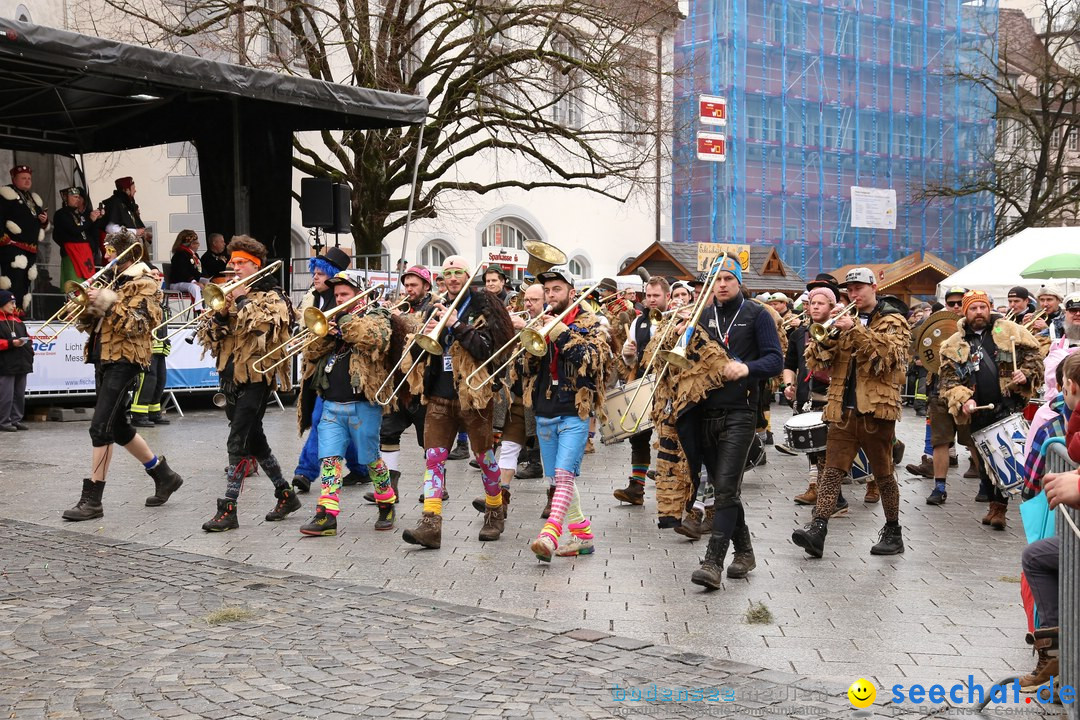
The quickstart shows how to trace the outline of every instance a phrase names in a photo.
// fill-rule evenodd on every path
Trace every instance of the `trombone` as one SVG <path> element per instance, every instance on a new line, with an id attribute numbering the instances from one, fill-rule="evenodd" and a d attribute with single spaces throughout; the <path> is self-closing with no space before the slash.
<path id="1" fill-rule="evenodd" d="M 667 321 L 664 326 L 655 348 L 648 361 L 642 374 L 642 380 L 650 375 L 656 359 L 670 330 L 678 325 L 680 319 L 677 313 L 685 308 L 681 307 L 661 312 L 654 308 L 650 310 L 650 321 L 654 313 L 658 313 L 662 317 L 666 317 Z M 639 382 L 624 412 L 619 421 L 619 425 L 622 430 L 627 430 L 625 423 L 635 405 L 639 393 L 645 382 Z M 636 433 L 644 418 L 644 412 L 637 420 L 630 432 Z M 665 365 L 664 372 L 668 369 Z M 660 373 L 662 378 L 664 373 Z M 655 394 L 655 389 L 651 392 Z"/>
<path id="2" fill-rule="evenodd" d="M 695 302 L 694 309 L 685 331 L 676 346 L 671 350 L 661 352 L 660 356 L 666 363 L 657 381 L 657 385 L 669 366 L 673 365 L 682 370 L 690 369 L 692 363 L 686 358 L 687 347 L 705 306 L 712 301 L 713 293 L 707 290 L 713 286 L 723 265 L 728 257 L 726 251 L 711 267 L 699 299 Z"/>
<path id="3" fill-rule="evenodd" d="M 586 300 L 588 295 L 604 280 L 600 280 L 583 293 L 560 314 L 540 330 L 527 326 L 520 331 L 519 338 L 524 349 L 531 354 L 538 357 L 545 356 L 547 349 L 547 339 L 552 330 L 568 316 L 570 312 Z"/>
<path id="4" fill-rule="evenodd" d="M 524 344 L 511 355 L 509 359 L 493 371 L 479 383 L 474 385 L 473 380 L 480 372 L 513 346 L 520 341 L 522 333 L 539 321 L 541 315 L 529 320 L 521 330 L 501 347 L 487 360 L 466 377 L 465 382 L 471 390 L 479 390 L 490 382 L 504 370 L 513 364 L 525 351 Z M 527 310 L 520 313 L 513 313 L 510 315 L 528 314 Z"/>
<path id="5" fill-rule="evenodd" d="M 251 365 L 256 372 L 267 374 L 293 358 L 316 341 L 326 336 L 330 330 L 329 323 L 340 315 L 349 311 L 360 301 L 365 299 L 370 295 L 380 293 L 385 284 L 379 284 L 370 288 L 339 305 L 325 312 L 313 307 L 304 309 L 302 323 L 306 328 L 267 352 Z M 272 364 L 264 368 L 262 366 L 281 350 L 283 355 Z"/>
<path id="6" fill-rule="evenodd" d="M 797 315 L 792 315 L 786 318 L 782 322 L 782 326 L 785 330 L 789 329 L 797 322 L 801 324 L 803 322 L 807 319 L 807 312 L 805 310 Z"/>
<path id="7" fill-rule="evenodd" d="M 41 333 L 54 322 L 64 320 L 64 323 L 57 332 L 50 336 L 47 341 L 55 341 L 64 330 L 78 320 L 90 304 L 89 290 L 94 289 L 101 290 L 109 287 L 116 281 L 115 277 L 111 280 L 104 280 L 106 274 L 115 269 L 126 257 L 130 252 L 133 256 L 131 262 L 140 262 L 144 256 L 143 243 L 135 243 L 121 252 L 104 266 L 83 282 L 67 281 L 63 287 L 67 299 L 60 309 L 49 318 L 45 322 L 39 329 Z"/>
<path id="8" fill-rule="evenodd" d="M 402 355 L 402 359 L 410 353 L 414 345 L 419 346 L 425 353 L 433 355 L 440 355 L 444 352 L 440 337 L 445 330 L 448 318 L 451 312 L 455 310 L 462 300 L 468 293 L 472 282 L 484 266 L 478 264 L 450 305 L 444 309 L 439 320 L 430 332 L 424 333 L 417 331 L 406 347 Z M 389 396 L 383 397 L 384 392 L 388 385 L 393 379 L 397 366 L 389 373 L 376 392 L 373 400 L 381 406 L 387 406 L 391 404 L 396 396 L 405 385 L 409 376 L 424 357 L 423 353 L 415 358 L 401 380 L 393 389 Z M 431 313 L 426 317 L 421 328 L 430 320 L 436 310 L 434 307 Z"/>
<path id="9" fill-rule="evenodd" d="M 278 260 L 263 268 L 248 277 L 235 280 L 223 285 L 209 284 L 202 290 L 202 302 L 206 309 L 181 325 L 166 336 L 163 340 L 169 340 L 183 330 L 192 325 L 207 319 L 214 313 L 224 309 L 229 295 L 233 290 L 243 286 L 249 286 L 261 278 L 277 271 L 282 266 L 282 261 Z M 166 320 L 153 329 L 154 333 L 167 326 L 170 321 Z M 198 303 L 194 303 L 178 315 L 183 315 L 195 308 Z"/>
<path id="10" fill-rule="evenodd" d="M 1030 332 L 1034 323 L 1038 320 L 1043 319 L 1048 315 L 1045 309 L 1041 309 L 1036 312 L 1022 324 L 1022 327 Z"/>
<path id="11" fill-rule="evenodd" d="M 834 337 L 839 333 L 834 326 L 837 319 L 842 316 L 849 313 L 856 308 L 856 302 L 853 301 L 840 312 L 823 323 L 814 323 L 809 327 L 808 331 L 812 338 L 816 342 L 821 342 L 828 338 Z"/>

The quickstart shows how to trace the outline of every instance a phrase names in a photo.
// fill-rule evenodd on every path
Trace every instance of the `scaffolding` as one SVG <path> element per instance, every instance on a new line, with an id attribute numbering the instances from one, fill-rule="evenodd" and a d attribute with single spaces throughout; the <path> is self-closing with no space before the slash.
<path id="1" fill-rule="evenodd" d="M 988 172 L 995 138 L 993 98 L 959 78 L 959 73 L 988 73 L 997 32 L 997 0 L 691 0 L 688 16 L 676 33 L 674 228 L 676 240 L 745 243 L 775 246 L 783 260 L 806 276 L 848 264 L 890 262 L 915 251 L 929 251 L 957 265 L 966 264 L 993 245 L 994 205 L 991 195 L 929 200 L 920 198 L 926 184 L 974 172 Z M 697 98 L 700 93 L 728 98 L 728 150 L 725 164 L 696 160 Z M 893 230 L 851 228 L 850 186 L 896 189 L 898 226 Z"/>

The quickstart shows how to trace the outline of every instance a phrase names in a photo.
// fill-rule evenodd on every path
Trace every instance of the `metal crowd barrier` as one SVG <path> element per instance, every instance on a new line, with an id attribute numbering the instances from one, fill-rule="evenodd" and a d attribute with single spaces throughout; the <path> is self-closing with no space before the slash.
<path id="1" fill-rule="evenodd" d="M 1059 508 L 1055 525 L 1057 534 L 1061 541 L 1059 572 L 1060 682 L 1062 686 L 1070 686 L 1075 690 L 1080 688 L 1080 576 L 1077 572 L 1080 567 L 1080 533 L 1076 532 L 1080 525 L 1080 510 Z M 1055 443 L 1047 454 L 1047 472 L 1064 472 L 1077 470 L 1078 466 L 1069 458 L 1064 446 Z M 1069 720 L 1078 720 L 1077 701 L 1064 706 Z M 1071 526 L 1065 516 L 1072 520 Z"/>

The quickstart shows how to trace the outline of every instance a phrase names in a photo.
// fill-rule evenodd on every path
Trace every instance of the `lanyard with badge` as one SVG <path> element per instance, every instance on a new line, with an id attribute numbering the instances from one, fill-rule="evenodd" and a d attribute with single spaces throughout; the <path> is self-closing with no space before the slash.
<path id="1" fill-rule="evenodd" d="M 720 322 L 717 309 L 718 305 L 714 303 L 712 307 L 714 318 L 713 324 L 725 349 L 734 361 L 738 362 L 742 361 L 731 351 L 730 344 L 730 333 L 731 329 L 741 313 L 745 301 L 739 303 L 741 304 L 724 330 L 721 334 L 720 327 Z"/>
<path id="2" fill-rule="evenodd" d="M 453 335 L 452 330 L 448 327 L 443 338 L 442 344 L 444 349 L 443 356 L 443 372 L 453 372 L 453 365 L 450 353 L 450 347 L 453 341 Z M 465 312 L 471 302 L 472 297 L 471 292 L 458 309 L 458 317 L 460 322 L 464 318 Z M 469 292 L 468 288 L 464 288 L 461 292 Z"/>

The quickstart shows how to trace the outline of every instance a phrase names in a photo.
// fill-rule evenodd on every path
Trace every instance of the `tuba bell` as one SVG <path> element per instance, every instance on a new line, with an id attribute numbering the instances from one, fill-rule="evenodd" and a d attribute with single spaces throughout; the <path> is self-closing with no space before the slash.
<path id="1" fill-rule="evenodd" d="M 533 278 L 555 266 L 565 264 L 569 261 L 566 254 L 551 244 L 537 240 L 526 240 L 523 245 L 524 251 L 529 255 L 529 259 L 526 270 Z"/>

